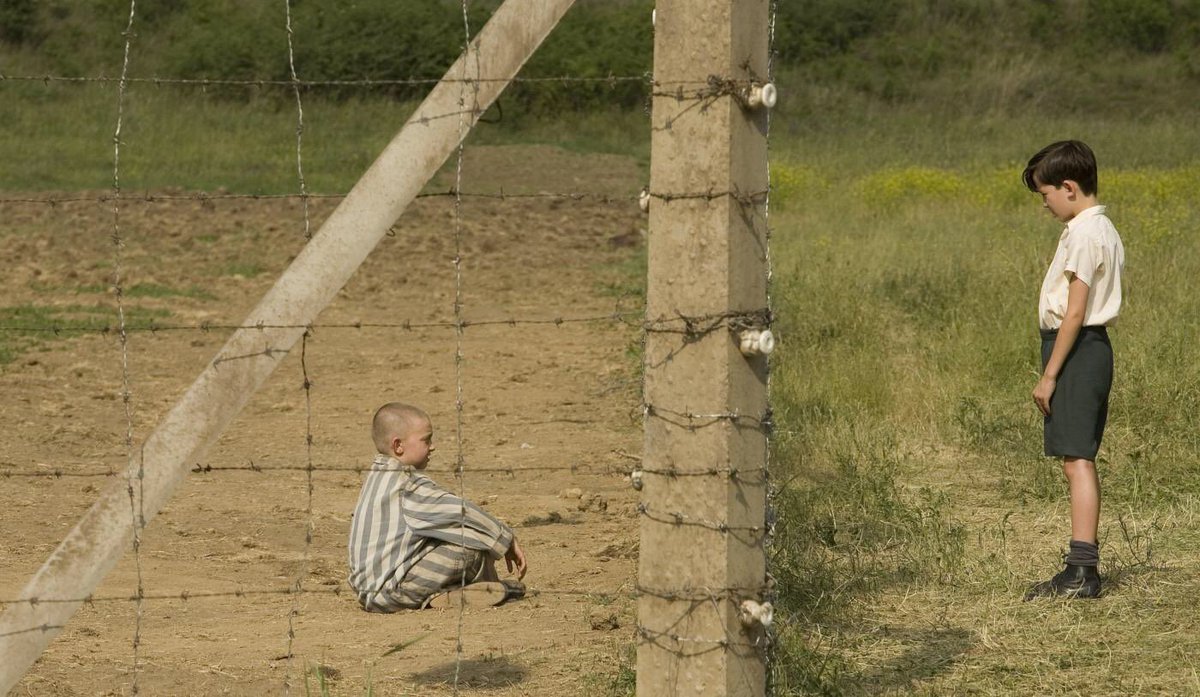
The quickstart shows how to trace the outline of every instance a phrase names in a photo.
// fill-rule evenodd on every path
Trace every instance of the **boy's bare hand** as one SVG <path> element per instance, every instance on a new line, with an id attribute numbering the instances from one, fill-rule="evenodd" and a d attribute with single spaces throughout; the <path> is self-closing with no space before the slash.
<path id="1" fill-rule="evenodd" d="M 1046 376 L 1042 376 L 1033 392 L 1033 398 L 1040 411 L 1046 416 L 1050 416 L 1050 401 L 1056 387 L 1056 380 Z"/>
<path id="2" fill-rule="evenodd" d="M 520 546 L 514 537 L 508 550 L 504 556 L 508 573 L 516 573 L 518 579 L 523 579 L 527 571 L 527 565 L 525 556 Z"/>

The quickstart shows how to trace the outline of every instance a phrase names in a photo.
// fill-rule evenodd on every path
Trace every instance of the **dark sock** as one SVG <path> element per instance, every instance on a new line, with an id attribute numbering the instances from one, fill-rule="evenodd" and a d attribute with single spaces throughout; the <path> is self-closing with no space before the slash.
<path id="1" fill-rule="evenodd" d="M 1098 544 L 1075 540 L 1071 540 L 1069 544 L 1069 551 L 1065 561 L 1068 564 L 1079 566 L 1090 566 L 1094 567 L 1098 566 L 1099 560 L 1099 551 Z"/>

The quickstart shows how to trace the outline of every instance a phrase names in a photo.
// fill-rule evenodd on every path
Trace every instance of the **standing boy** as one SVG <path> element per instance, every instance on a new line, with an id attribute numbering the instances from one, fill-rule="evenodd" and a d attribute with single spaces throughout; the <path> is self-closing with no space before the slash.
<path id="1" fill-rule="evenodd" d="M 503 557 L 509 571 L 523 578 L 527 569 L 524 553 L 510 528 L 472 503 L 450 493 L 419 472 L 425 468 L 434 449 L 432 424 L 424 410 L 394 401 L 379 408 L 373 417 L 372 436 L 378 453 L 366 477 L 353 516 L 349 541 L 349 582 L 364 609 L 377 613 L 426 607 L 489 606 L 524 595 L 524 586 L 518 581 L 499 581 L 493 562 Z"/>
<path id="2" fill-rule="evenodd" d="M 1069 489 L 1072 537 L 1064 569 L 1052 578 L 1033 586 L 1025 597 L 1060 596 L 1092 599 L 1100 594 L 1098 532 L 1100 489 L 1095 462 L 1106 422 L 1113 369 L 1113 355 L 1106 328 L 1115 324 L 1121 307 L 1121 276 L 1125 258 L 1121 239 L 1099 202 L 1096 159 L 1091 149 L 1082 142 L 1071 140 L 1049 144 L 1030 159 L 1023 175 L 1025 186 L 1042 197 L 1044 207 L 1065 226 L 1040 291 L 1039 312 L 1043 372 L 1031 396 L 1044 417 L 1044 454 L 1061 458 Z"/>

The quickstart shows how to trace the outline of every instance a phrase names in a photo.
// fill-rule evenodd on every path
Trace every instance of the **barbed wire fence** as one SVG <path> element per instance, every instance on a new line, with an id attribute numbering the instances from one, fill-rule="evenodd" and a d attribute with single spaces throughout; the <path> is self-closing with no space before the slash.
<path id="1" fill-rule="evenodd" d="M 123 301 L 123 247 L 120 199 L 121 186 L 120 169 L 126 81 L 129 70 L 136 7 L 135 0 L 131 0 L 125 31 L 121 78 L 118 87 L 116 126 L 113 136 L 113 187 L 114 198 L 112 202 L 113 284 L 116 300 L 121 369 L 121 394 L 125 423 L 124 445 L 127 459 L 132 461 L 134 453 L 134 427 L 132 407 L 132 390 L 129 366 L 129 336 L 125 329 L 125 313 Z M 134 604 L 135 623 L 132 642 L 131 693 L 139 694 L 141 634 L 144 611 L 142 597 L 145 591 L 141 555 L 141 534 L 146 522 L 142 504 L 141 487 L 144 480 L 143 462 L 139 459 L 138 471 L 127 483 L 133 534 L 132 546 L 137 582 Z"/>
<path id="2" fill-rule="evenodd" d="M 302 91 L 336 87 L 427 86 L 455 80 L 426 78 L 305 81 L 297 72 L 290 0 L 283 0 L 290 80 L 225 80 L 134 76 L 137 2 L 130 0 L 121 77 L 0 74 L 0 91 L 6 82 L 76 85 L 113 83 L 118 91 L 113 139 L 113 185 L 107 193 L 0 196 L 0 211 L 7 205 L 43 205 L 56 208 L 82 203 L 111 206 L 112 288 L 116 303 L 115 321 L 79 323 L 4 321 L 0 333 L 116 337 L 120 347 L 121 392 L 127 460 L 136 460 L 134 433 L 134 384 L 130 371 L 130 344 L 143 334 L 198 333 L 287 328 L 304 330 L 299 359 L 303 382 L 305 463 L 301 464 L 202 462 L 190 467 L 194 477 L 235 473 L 303 472 L 305 479 L 303 551 L 295 577 L 285 586 L 239 588 L 233 591 L 147 590 L 141 568 L 141 534 L 147 523 L 133 490 L 141 484 L 141 471 L 128 481 L 136 584 L 133 594 L 90 595 L 74 599 L 0 598 L 0 607 L 46 603 L 133 604 L 134 632 L 130 642 L 129 692 L 141 694 L 143 611 L 147 602 L 184 602 L 276 596 L 292 599 L 287 616 L 284 693 L 292 689 L 294 646 L 301 598 L 308 595 L 353 595 L 345 582 L 331 588 L 305 586 L 314 533 L 314 494 L 318 475 L 363 474 L 371 468 L 349 461 L 322 461 L 314 455 L 313 381 L 307 361 L 313 331 L 378 332 L 401 337 L 416 330 L 446 330 L 454 333 L 455 420 L 454 468 L 430 467 L 428 471 L 454 476 L 462 498 L 467 499 L 466 473 L 514 478 L 544 471 L 624 477 L 638 487 L 642 476 L 725 478 L 738 481 L 769 481 L 767 467 L 739 468 L 726 463 L 687 467 L 645 468 L 637 454 L 617 450 L 612 453 L 629 464 L 623 466 L 578 464 L 516 467 L 477 464 L 464 458 L 464 335 L 473 328 L 609 324 L 641 334 L 659 332 L 679 334 L 685 344 L 716 332 L 738 332 L 750 327 L 771 327 L 771 309 L 692 316 L 647 317 L 636 299 L 619 299 L 610 313 L 544 316 L 515 315 L 491 319 L 467 319 L 463 312 L 462 202 L 467 199 L 545 200 L 633 205 L 647 201 L 731 199 L 749 215 L 766 216 L 767 191 L 645 191 L 622 196 L 581 191 L 522 193 L 473 192 L 464 186 L 463 143 L 457 148 L 453 188 L 447 191 L 421 193 L 419 197 L 451 199 L 454 213 L 454 294 L 452 319 L 385 322 L 313 322 L 304 326 L 139 320 L 127 316 L 122 215 L 128 206 L 186 201 L 206 204 L 226 200 L 300 200 L 305 240 L 311 237 L 310 200 L 339 201 L 345 194 L 310 192 L 305 176 L 303 149 L 305 125 Z M 295 146 L 298 193 L 282 194 L 128 192 L 120 184 L 126 87 L 137 84 L 201 88 L 235 86 L 291 90 L 296 106 Z M 530 84 L 642 84 L 650 96 L 667 97 L 694 104 L 683 115 L 702 119 L 707 106 L 721 99 L 744 101 L 752 84 L 716 75 L 702 83 L 662 83 L 650 75 L 611 75 L 603 78 L 568 76 L 513 79 Z M 644 595 L 695 603 L 696 607 L 772 598 L 771 585 L 733 588 L 693 588 L 683 579 L 676 588 L 641 587 L 586 590 L 530 585 L 527 597 L 590 597 L 635 599 Z M 752 414 L 732 412 L 701 413 L 676 405 L 652 404 L 643 399 L 630 404 L 630 420 L 661 419 L 690 430 L 725 425 L 774 434 L 770 411 Z M 751 642 L 740 636 L 693 637 L 637 624 L 633 639 L 658 645 L 685 656 L 714 651 L 765 651 L 771 637 Z M 635 515 L 660 525 L 697 527 L 766 545 L 771 533 L 770 516 L 759 525 L 741 526 L 695 516 L 684 510 L 660 510 L 639 503 Z M 124 473 L 111 467 L 28 466 L 0 460 L 0 479 L 57 480 L 67 478 L 113 479 Z M 459 694 L 465 624 L 460 606 L 456 631 L 453 694 Z M 460 79 L 464 100 L 460 112 L 445 115 L 460 121 L 477 106 L 467 104 L 471 91 L 490 78 L 464 75 Z M 0 637 L 60 630 L 60 625 L 40 625 L 0 633 Z M 471 32 L 467 0 L 463 0 L 464 45 L 469 53 Z"/>

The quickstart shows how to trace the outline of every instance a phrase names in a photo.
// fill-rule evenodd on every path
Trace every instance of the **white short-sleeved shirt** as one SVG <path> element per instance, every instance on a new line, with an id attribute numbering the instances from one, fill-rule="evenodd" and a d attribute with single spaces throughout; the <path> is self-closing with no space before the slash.
<path id="1" fill-rule="evenodd" d="M 1059 328 L 1066 313 L 1070 280 L 1076 276 L 1090 287 L 1083 322 L 1083 326 L 1113 326 L 1116 322 L 1122 302 L 1121 279 L 1125 258 L 1123 246 L 1116 228 L 1105 214 L 1105 206 L 1094 206 L 1081 212 L 1068 222 L 1062 234 L 1055 254 L 1042 284 L 1038 311 L 1040 328 L 1049 330 Z"/>

